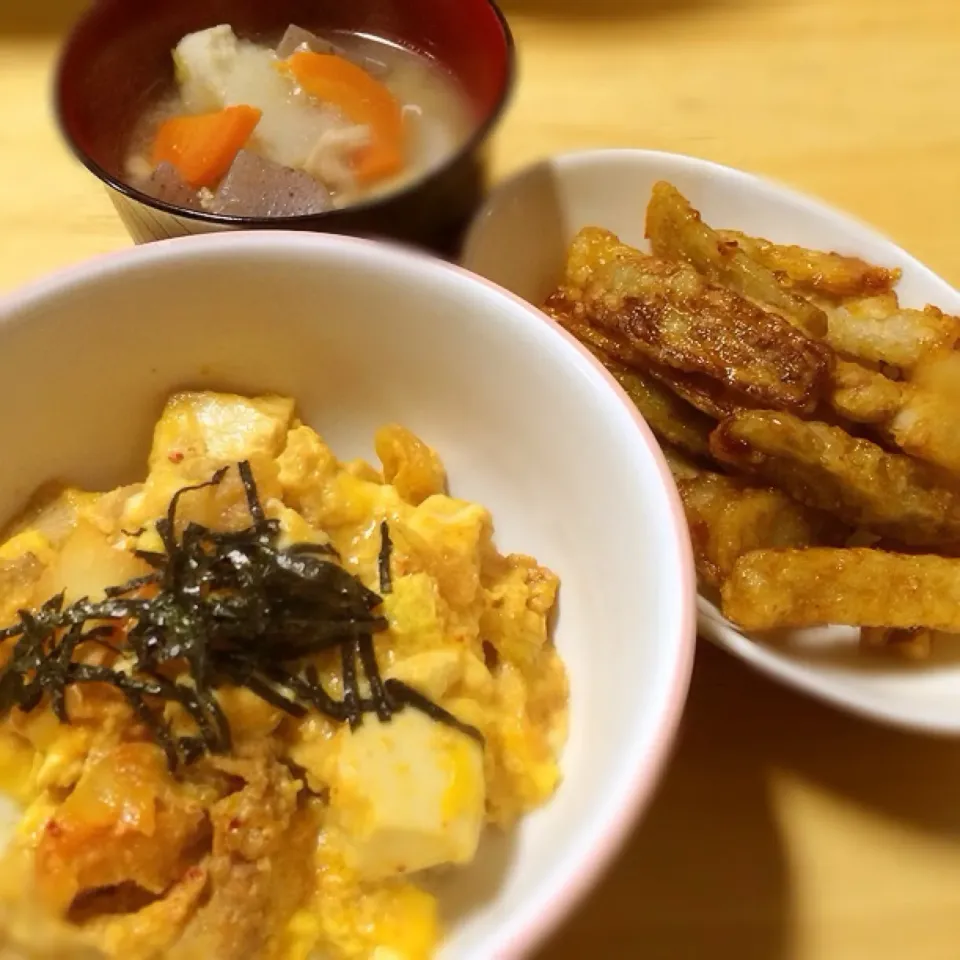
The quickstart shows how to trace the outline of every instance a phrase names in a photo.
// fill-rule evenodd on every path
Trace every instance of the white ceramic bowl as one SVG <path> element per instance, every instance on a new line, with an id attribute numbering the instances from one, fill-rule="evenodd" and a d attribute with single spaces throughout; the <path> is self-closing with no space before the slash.
<path id="1" fill-rule="evenodd" d="M 465 243 L 463 265 L 534 303 L 541 303 L 560 279 L 567 245 L 580 228 L 589 225 L 606 227 L 628 243 L 645 249 L 644 220 L 652 184 L 664 178 L 679 188 L 711 224 L 745 231 L 778 241 L 860 255 L 870 262 L 902 268 L 903 278 L 897 290 L 906 307 L 932 303 L 951 313 L 960 313 L 960 294 L 894 243 L 845 214 L 781 186 L 737 170 L 694 158 L 643 150 L 601 150 L 555 157 L 527 169 L 495 190 L 475 219 Z M 703 634 L 769 675 L 840 707 L 878 721 L 929 732 L 960 735 L 960 664 L 955 650 L 944 651 L 946 656 L 917 664 L 879 661 L 857 655 L 855 631 L 838 628 L 787 633 L 774 643 L 749 639 L 724 620 L 712 602 L 699 598 L 699 628 Z"/>
<path id="2" fill-rule="evenodd" d="M 565 917 L 617 850 L 654 788 L 681 713 L 690 674 L 694 634 L 694 579 L 682 514 L 669 473 L 647 428 L 602 369 L 555 325 L 517 298 L 455 267 L 389 246 L 329 236 L 273 232 L 198 237 L 164 242 L 102 258 L 43 281 L 0 303 L 0 377 L 8 400 L 0 417 L 0 444 L 7 467 L 0 476 L 0 516 L 10 516 L 39 482 L 56 475 L 90 487 L 109 487 L 142 476 L 153 422 L 168 391 L 183 385 L 282 393 L 297 397 L 303 419 L 320 430 L 339 454 L 372 456 L 372 432 L 385 421 L 402 422 L 437 447 L 449 469 L 452 492 L 491 507 L 501 548 L 529 552 L 560 573 L 563 594 L 556 638 L 571 677 L 571 726 L 562 786 L 552 803 L 526 821 L 516 838 L 485 838 L 479 861 L 444 884 L 441 901 L 452 927 L 441 957 L 477 960 L 524 956 Z"/>

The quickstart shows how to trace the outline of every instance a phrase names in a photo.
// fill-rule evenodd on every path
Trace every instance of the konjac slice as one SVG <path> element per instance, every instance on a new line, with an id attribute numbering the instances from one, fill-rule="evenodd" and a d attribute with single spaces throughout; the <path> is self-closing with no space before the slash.
<path id="1" fill-rule="evenodd" d="M 385 77 L 389 72 L 389 67 L 383 62 L 372 57 L 361 54 L 354 54 L 329 40 L 292 23 L 287 29 L 276 50 L 276 54 L 279 59 L 284 60 L 301 51 L 310 51 L 322 54 L 334 54 L 355 63 L 371 75 L 379 79 Z"/>
<path id="2" fill-rule="evenodd" d="M 186 183 L 176 168 L 172 163 L 165 161 L 158 165 L 143 185 L 144 191 L 152 197 L 170 204 L 191 209 L 200 209 L 201 205 L 198 193 Z"/>
<path id="3" fill-rule="evenodd" d="M 285 60 L 298 52 L 309 51 L 317 53 L 346 56 L 345 51 L 331 42 L 321 38 L 312 32 L 293 24 L 289 25 L 276 49 L 278 59 Z"/>
<path id="4" fill-rule="evenodd" d="M 322 213 L 332 206 L 329 190 L 308 174 L 280 165 L 246 150 L 241 150 L 219 188 L 211 205 L 212 211 L 220 214 L 263 217 L 308 215 Z"/>

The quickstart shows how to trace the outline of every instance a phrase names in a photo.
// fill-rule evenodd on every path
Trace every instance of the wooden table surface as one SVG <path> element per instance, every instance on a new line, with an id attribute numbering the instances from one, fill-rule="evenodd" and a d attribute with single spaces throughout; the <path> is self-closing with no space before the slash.
<path id="1" fill-rule="evenodd" d="M 960 956 L 960 744 L 913 737 L 866 725 L 773 685 L 702 642 L 683 732 L 661 791 L 638 834 L 608 879 L 542 957 L 642 957 L 648 960 L 957 960 Z M 496 140 L 493 173 L 501 175 L 547 153 L 579 147 L 642 146 L 692 153 L 792 182 L 872 222 L 954 283 L 960 283 L 960 7 L 956 0 L 504 0 L 522 56 L 521 80 L 514 104 Z M 62 150 L 51 122 L 48 101 L 50 68 L 62 31 L 82 6 L 82 0 L 5 0 L 0 6 L 0 290 L 128 241 L 102 189 Z"/>

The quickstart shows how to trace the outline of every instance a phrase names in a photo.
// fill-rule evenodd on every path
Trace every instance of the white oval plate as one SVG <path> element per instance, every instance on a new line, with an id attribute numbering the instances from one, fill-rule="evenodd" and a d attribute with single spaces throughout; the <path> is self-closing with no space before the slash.
<path id="1" fill-rule="evenodd" d="M 737 229 L 778 241 L 855 254 L 877 264 L 900 267 L 904 276 L 897 290 L 905 307 L 932 303 L 951 313 L 960 313 L 960 294 L 921 263 L 874 230 L 823 203 L 744 172 L 686 156 L 642 150 L 600 150 L 558 156 L 529 167 L 497 188 L 477 215 L 467 236 L 462 264 L 538 305 L 554 289 L 561 275 L 566 247 L 580 228 L 590 225 L 608 228 L 630 244 L 646 249 L 643 218 L 653 183 L 664 178 L 679 188 L 713 225 Z M 703 635 L 774 678 L 846 710 L 880 722 L 931 733 L 960 735 L 960 648 L 936 650 L 933 659 L 915 664 L 862 655 L 857 650 L 857 631 L 842 627 L 787 632 L 762 641 L 744 634 L 724 619 L 712 601 L 699 597 L 699 630 Z"/>

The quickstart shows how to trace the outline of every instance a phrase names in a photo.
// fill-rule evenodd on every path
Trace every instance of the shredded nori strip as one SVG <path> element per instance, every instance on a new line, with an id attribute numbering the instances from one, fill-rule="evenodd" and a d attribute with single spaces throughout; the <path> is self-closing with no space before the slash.
<path id="1" fill-rule="evenodd" d="M 357 640 L 357 650 L 359 658 L 368 679 L 373 707 L 380 720 L 384 721 L 389 720 L 394 709 L 388 696 L 378 669 L 373 641 L 371 635 L 367 634 Z"/>
<path id="2" fill-rule="evenodd" d="M 177 490 L 165 515 L 155 526 L 165 551 L 135 551 L 154 571 L 107 590 L 101 602 L 82 599 L 66 607 L 61 593 L 35 611 L 20 610 L 17 623 L 0 631 L 0 641 L 16 639 L 0 675 L 0 717 L 16 707 L 29 713 L 45 699 L 61 722 L 69 723 L 65 690 L 74 684 L 105 683 L 120 691 L 145 729 L 163 750 L 173 771 L 207 753 L 226 753 L 233 747 L 230 725 L 214 693 L 226 684 L 241 686 L 292 717 L 302 717 L 311 708 L 356 728 L 370 712 L 385 722 L 408 706 L 483 743 L 483 736 L 407 684 L 380 676 L 373 637 L 389 625 L 377 611 L 392 586 L 390 566 L 392 547 L 387 521 L 380 523 L 379 595 L 339 565 L 337 551 L 329 545 L 302 543 L 280 548 L 280 526 L 265 514 L 248 461 L 237 464 L 251 522 L 245 529 L 217 533 L 195 522 L 178 522 L 178 506 L 188 493 L 220 485 L 230 468 L 219 469 L 209 481 Z M 340 649 L 343 696 L 338 702 L 322 685 L 315 666 L 304 658 L 336 647 Z M 176 737 L 163 715 L 162 702 L 177 702 L 196 725 L 196 735 Z M 117 668 L 75 661 L 76 651 L 85 644 L 95 644 L 128 661 Z M 176 679 L 169 679 L 159 668 L 171 664 L 181 667 Z M 117 631 L 125 631 L 126 645 L 118 645 Z M 358 666 L 370 695 L 364 697 Z"/>
<path id="3" fill-rule="evenodd" d="M 385 681 L 386 691 L 395 710 L 407 706 L 417 709 L 433 719 L 460 731 L 483 744 L 484 740 L 483 735 L 474 727 L 458 720 L 453 714 L 436 704 L 420 692 L 399 680 L 391 678 Z"/>
<path id="4" fill-rule="evenodd" d="M 380 594 L 385 595 L 392 593 L 391 559 L 392 553 L 392 542 L 388 522 L 384 520 L 380 523 L 381 545 L 378 558 L 378 569 L 380 585 Z"/>
<path id="5" fill-rule="evenodd" d="M 360 695 L 358 679 L 356 669 L 357 651 L 355 639 L 341 645 L 343 696 L 343 702 L 350 726 L 354 728 L 362 722 L 362 715 L 360 707 Z"/>

